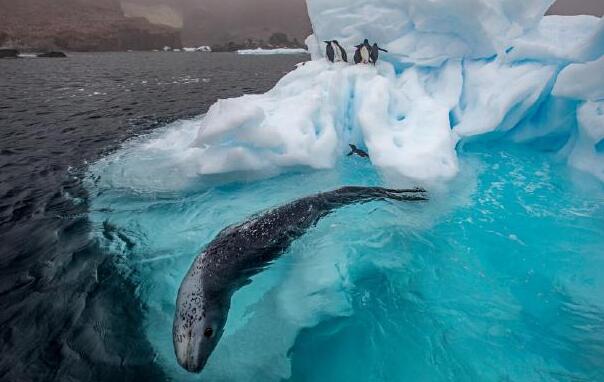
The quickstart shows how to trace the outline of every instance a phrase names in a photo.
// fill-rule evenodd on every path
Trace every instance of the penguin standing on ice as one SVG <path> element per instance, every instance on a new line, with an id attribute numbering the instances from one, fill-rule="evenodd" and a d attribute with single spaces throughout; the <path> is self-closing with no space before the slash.
<path id="1" fill-rule="evenodd" d="M 372 47 L 369 43 L 368 39 L 365 39 L 363 43 L 364 44 L 357 45 L 356 48 L 354 60 L 355 60 L 355 64 L 364 63 L 362 64 L 367 64 L 370 62 L 371 58 L 371 51 Z"/>
<path id="2" fill-rule="evenodd" d="M 347 56 L 346 51 L 342 48 L 337 40 L 331 41 L 323 41 L 327 44 L 326 49 L 326 55 L 330 62 L 347 62 Z"/>
<path id="3" fill-rule="evenodd" d="M 379 58 L 379 51 L 385 52 L 387 53 L 388 51 L 379 47 L 377 43 L 374 43 L 372 47 L 371 46 L 370 58 L 371 62 L 375 65 L 377 62 Z"/>

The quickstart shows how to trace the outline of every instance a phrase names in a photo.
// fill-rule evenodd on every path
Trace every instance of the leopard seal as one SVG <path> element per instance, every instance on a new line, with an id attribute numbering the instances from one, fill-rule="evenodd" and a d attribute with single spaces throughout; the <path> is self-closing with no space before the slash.
<path id="1" fill-rule="evenodd" d="M 302 235 L 311 227 L 317 224 L 319 220 L 340 207 L 357 203 L 364 203 L 376 200 L 419 201 L 427 200 L 421 188 L 399 190 L 376 187 L 357 187 L 353 186 L 305 197 L 255 216 L 240 224 L 233 225 L 221 231 L 194 261 L 179 288 L 173 325 L 173 341 L 176 357 L 180 365 L 190 372 L 197 373 L 201 372 L 222 336 L 227 319 L 232 295 L 243 286 L 249 283 L 252 276 L 262 271 L 287 250 L 291 243 Z"/>

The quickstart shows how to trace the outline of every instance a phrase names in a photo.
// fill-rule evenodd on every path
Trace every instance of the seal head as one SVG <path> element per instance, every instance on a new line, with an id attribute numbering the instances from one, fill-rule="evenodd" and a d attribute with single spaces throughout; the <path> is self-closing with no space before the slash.
<path id="1" fill-rule="evenodd" d="M 173 341 L 176 357 L 180 365 L 190 372 L 199 373 L 203 369 L 221 337 L 223 333 L 229 308 L 229 299 L 217 294 L 210 293 L 200 285 L 204 282 L 200 276 L 201 269 L 194 264 L 181 285 L 178 296 L 173 327 Z"/>

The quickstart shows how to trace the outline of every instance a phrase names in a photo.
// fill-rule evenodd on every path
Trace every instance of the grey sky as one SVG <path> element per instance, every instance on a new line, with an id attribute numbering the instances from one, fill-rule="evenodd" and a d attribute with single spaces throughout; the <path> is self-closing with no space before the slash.
<path id="1" fill-rule="evenodd" d="M 550 10 L 550 13 L 555 14 L 569 15 L 584 14 L 589 14 L 600 17 L 604 14 L 604 0 L 558 0 Z"/>
<path id="2" fill-rule="evenodd" d="M 182 35 L 184 44 L 202 44 L 223 43 L 231 40 L 238 41 L 250 38 L 267 38 L 272 32 L 281 31 L 302 41 L 311 31 L 306 9 L 305 0 L 119 0 L 128 16 L 142 16 L 153 22 L 174 26 L 183 30 Z M 550 10 L 550 14 L 588 14 L 600 16 L 604 15 L 604 0 L 558 0 Z"/>

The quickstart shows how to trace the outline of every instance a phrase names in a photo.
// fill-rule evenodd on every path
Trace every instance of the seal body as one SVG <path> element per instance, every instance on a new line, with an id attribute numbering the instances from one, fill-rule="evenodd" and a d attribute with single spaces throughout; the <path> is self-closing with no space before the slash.
<path id="1" fill-rule="evenodd" d="M 250 282 L 251 277 L 261 271 L 280 256 L 294 240 L 300 237 L 323 217 L 336 209 L 349 204 L 385 199 L 415 201 L 426 200 L 422 189 L 394 190 L 375 187 L 345 187 L 340 189 L 303 198 L 261 214 L 252 217 L 243 223 L 229 227 L 220 232 L 216 237 L 196 259 L 184 279 L 179 289 L 173 328 L 173 340 L 176 356 L 181 366 L 192 372 L 200 372 L 203 368 L 222 335 L 228 314 L 231 297 L 235 291 Z"/>

